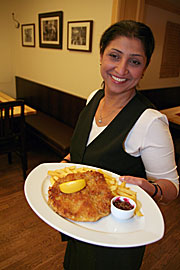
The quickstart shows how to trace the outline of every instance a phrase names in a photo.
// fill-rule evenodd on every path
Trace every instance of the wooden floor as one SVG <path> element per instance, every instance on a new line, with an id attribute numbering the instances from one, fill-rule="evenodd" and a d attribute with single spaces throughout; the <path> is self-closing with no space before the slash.
<path id="1" fill-rule="evenodd" d="M 31 209 L 27 203 L 23 193 L 24 182 L 22 177 L 21 166 L 18 158 L 14 157 L 13 164 L 8 165 L 6 155 L 0 156 L 0 270 L 62 270 L 63 258 L 66 244 L 61 242 L 60 234 L 42 221 L 36 215 Z M 168 206 L 161 207 L 164 217 L 166 225 L 166 230 L 164 238 L 156 243 L 147 246 L 143 264 L 141 270 L 180 270 L 180 197 Z M 29 170 L 41 163 L 59 161 L 59 157 L 44 147 L 37 147 L 28 153 L 29 165 Z"/>

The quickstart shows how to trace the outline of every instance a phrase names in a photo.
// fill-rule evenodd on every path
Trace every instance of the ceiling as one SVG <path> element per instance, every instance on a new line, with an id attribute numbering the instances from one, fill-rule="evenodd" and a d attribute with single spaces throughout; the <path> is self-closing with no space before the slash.
<path id="1" fill-rule="evenodd" d="M 160 8 L 165 9 L 169 11 L 177 14 L 180 15 L 180 0 L 145 0 L 145 3 L 155 6 Z"/>
<path id="2" fill-rule="evenodd" d="M 179 9 L 180 7 L 180 0 L 166 0 L 166 2 L 168 2 L 173 5 L 178 7 Z"/>

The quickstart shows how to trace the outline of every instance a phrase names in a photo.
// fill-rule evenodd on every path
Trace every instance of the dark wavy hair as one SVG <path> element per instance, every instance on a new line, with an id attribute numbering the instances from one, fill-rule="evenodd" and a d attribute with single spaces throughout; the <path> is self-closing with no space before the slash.
<path id="1" fill-rule="evenodd" d="M 154 51 L 155 43 L 153 34 L 150 28 L 146 25 L 144 23 L 138 22 L 131 20 L 124 20 L 116 23 L 112 25 L 107 29 L 105 31 L 102 35 L 100 41 L 100 54 L 103 54 L 105 49 L 109 44 L 109 43 L 115 39 L 120 36 L 124 36 L 130 38 L 136 38 L 140 40 L 142 42 L 147 60 L 146 67 L 148 66 L 153 52 Z"/>

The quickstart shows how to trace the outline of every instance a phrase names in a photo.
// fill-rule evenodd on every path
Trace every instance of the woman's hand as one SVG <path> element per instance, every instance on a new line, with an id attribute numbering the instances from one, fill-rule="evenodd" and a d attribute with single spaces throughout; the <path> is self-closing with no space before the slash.
<path id="1" fill-rule="evenodd" d="M 121 182 L 125 181 L 127 183 L 136 185 L 140 187 L 144 190 L 151 196 L 154 194 L 155 189 L 153 185 L 145 179 L 144 178 L 140 178 L 131 176 L 120 176 L 119 179 Z"/>
<path id="2" fill-rule="evenodd" d="M 120 176 L 119 179 L 121 182 L 125 181 L 127 183 L 137 185 L 141 187 L 142 189 L 144 185 L 147 180 L 143 178 L 134 177 L 132 176 Z"/>
<path id="3" fill-rule="evenodd" d="M 66 155 L 60 162 L 61 163 L 66 163 L 71 162 L 71 160 L 70 153 Z"/>
<path id="4" fill-rule="evenodd" d="M 161 202 L 166 203 L 168 203 L 177 198 L 177 190 L 175 186 L 170 180 L 164 179 L 159 179 L 154 182 L 160 186 L 161 187 L 160 188 L 158 187 L 158 191 L 156 195 L 153 199 L 158 202 L 161 198 Z M 122 183 L 124 181 L 127 183 L 137 185 L 143 189 L 145 191 L 151 196 L 153 196 L 155 189 L 154 185 L 147 180 L 143 178 L 141 178 L 130 176 L 120 176 L 119 179 Z M 162 193 L 161 195 L 161 191 L 162 190 Z"/>

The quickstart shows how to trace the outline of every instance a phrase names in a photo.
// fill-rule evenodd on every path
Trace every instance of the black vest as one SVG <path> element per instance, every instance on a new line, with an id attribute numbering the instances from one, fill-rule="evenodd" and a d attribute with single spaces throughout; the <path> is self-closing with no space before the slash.
<path id="1" fill-rule="evenodd" d="M 153 105 L 143 95 L 138 92 L 136 94 L 130 101 L 119 113 L 97 138 L 96 138 L 87 146 L 86 146 L 94 117 L 99 103 L 101 99 L 104 95 L 104 90 L 99 90 L 88 104 L 82 111 L 80 115 L 72 138 L 70 150 L 71 157 L 71 161 L 74 163 L 84 164 L 97 167 L 111 171 L 120 175 L 129 175 L 146 178 L 144 166 L 142 162 L 141 157 L 134 157 L 130 155 L 124 151 L 123 144 L 129 132 L 132 128 L 142 113 L 148 108 L 153 108 Z"/>

